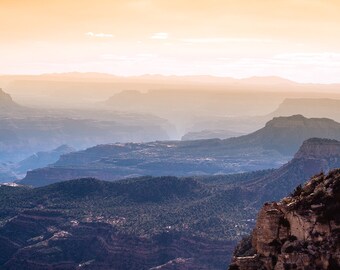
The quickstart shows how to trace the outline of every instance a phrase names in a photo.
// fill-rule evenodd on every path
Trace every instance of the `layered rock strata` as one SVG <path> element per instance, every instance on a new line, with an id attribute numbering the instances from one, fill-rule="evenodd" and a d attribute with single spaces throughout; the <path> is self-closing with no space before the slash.
<path id="1" fill-rule="evenodd" d="M 229 270 L 280 270 L 299 269 L 314 270 L 318 269 L 323 270 L 336 270 L 340 268 L 340 169 L 331 172 L 327 175 L 321 174 L 312 178 L 303 187 L 299 186 L 290 197 L 285 198 L 279 202 L 266 203 L 260 211 L 258 215 L 256 226 L 251 236 L 240 244 L 236 250 L 234 258 Z"/>

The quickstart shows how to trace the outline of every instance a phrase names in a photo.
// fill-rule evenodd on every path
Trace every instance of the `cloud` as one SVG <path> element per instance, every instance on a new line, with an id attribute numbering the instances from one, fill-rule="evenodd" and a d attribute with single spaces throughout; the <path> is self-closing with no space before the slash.
<path id="1" fill-rule="evenodd" d="M 100 38 L 110 38 L 115 37 L 111 34 L 103 33 L 98 33 L 88 32 L 84 34 L 89 37 Z"/>
<path id="2" fill-rule="evenodd" d="M 151 37 L 151 39 L 154 39 L 165 40 L 169 38 L 169 34 L 165 32 L 157 32 L 159 33 L 154 33 Z"/>

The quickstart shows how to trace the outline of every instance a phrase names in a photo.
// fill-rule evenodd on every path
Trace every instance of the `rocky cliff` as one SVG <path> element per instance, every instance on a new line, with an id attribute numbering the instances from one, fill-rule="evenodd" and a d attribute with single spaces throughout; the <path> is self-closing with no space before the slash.
<path id="1" fill-rule="evenodd" d="M 312 138 L 304 142 L 291 161 L 276 170 L 272 173 L 254 181 L 251 181 L 245 185 L 247 189 L 251 190 L 253 195 L 258 198 L 254 200 L 259 207 L 265 202 L 268 201 L 279 200 L 289 194 L 297 186 L 304 183 L 312 176 L 321 172 L 325 172 L 326 173 L 333 169 L 340 168 L 340 142 L 335 140 L 315 138 Z"/>
<path id="2" fill-rule="evenodd" d="M 311 138 L 324 138 L 340 140 L 340 124 L 330 119 L 324 118 L 307 118 L 301 115 L 295 115 L 287 117 L 276 117 L 266 123 L 265 127 L 251 134 L 238 138 L 246 138 L 249 142 L 262 145 L 263 149 L 273 149 L 285 155 L 294 155 L 304 141 Z M 237 143 L 238 139 L 232 139 Z"/>
<path id="3" fill-rule="evenodd" d="M 295 154 L 294 158 L 297 159 L 305 158 L 307 157 L 311 159 L 312 158 L 319 158 L 321 157 L 325 159 L 334 157 L 339 156 L 340 150 L 340 142 L 335 140 L 320 139 L 316 138 L 312 138 L 304 142 L 297 153 Z"/>
<path id="4" fill-rule="evenodd" d="M 340 270 L 340 168 L 331 172 L 327 175 L 321 174 L 314 177 L 303 186 L 298 186 L 291 196 L 285 198 L 279 202 L 269 203 L 265 204 L 258 214 L 256 226 L 251 236 L 240 243 L 236 250 L 234 258 L 229 270 L 278 270 L 301 269 L 312 270 L 316 269 L 325 270 Z"/>

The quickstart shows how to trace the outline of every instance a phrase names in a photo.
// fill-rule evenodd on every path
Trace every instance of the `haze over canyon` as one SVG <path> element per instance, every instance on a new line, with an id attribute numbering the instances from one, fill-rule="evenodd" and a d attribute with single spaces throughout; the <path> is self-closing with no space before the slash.
<path id="1" fill-rule="evenodd" d="M 277 270 L 340 270 L 340 264 L 340 18 L 340 2 L 336 0 L 208 0 L 85 0 L 79 1 L 57 0 L 0 0 L 0 270 L 7 270 Z"/>

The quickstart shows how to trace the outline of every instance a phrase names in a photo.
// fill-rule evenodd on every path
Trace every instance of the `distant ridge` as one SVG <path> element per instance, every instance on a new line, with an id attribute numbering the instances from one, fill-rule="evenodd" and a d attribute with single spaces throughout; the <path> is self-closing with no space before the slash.
<path id="1" fill-rule="evenodd" d="M 217 83 L 241 83 L 263 85 L 288 84 L 299 84 L 304 85 L 304 83 L 299 83 L 282 77 L 274 76 L 254 76 L 240 79 L 226 76 L 200 75 L 173 75 L 151 74 L 147 74 L 127 76 L 122 76 L 108 73 L 88 72 L 67 72 L 65 73 L 46 73 L 38 75 L 0 75 L 0 79 L 2 78 L 6 78 L 35 80 L 40 78 L 45 80 L 51 78 L 59 79 L 62 78 L 66 78 L 71 79 L 71 78 L 84 80 L 88 79 L 91 80 L 95 79 L 114 80 L 120 80 L 118 81 L 127 80 L 152 81 L 168 81 L 172 80 L 177 83 L 180 82 L 194 82 Z"/>
<path id="2" fill-rule="evenodd" d="M 244 82 L 252 84 L 262 84 L 266 85 L 285 84 L 298 84 L 300 83 L 291 80 L 276 76 L 255 76 L 247 78 L 241 79 L 239 80 L 242 82 Z"/>
<path id="3" fill-rule="evenodd" d="M 11 96 L 3 91 L 1 87 L 0 89 L 0 110 L 3 109 L 17 108 L 20 106 L 14 102 Z"/>
<path id="4" fill-rule="evenodd" d="M 266 123 L 265 127 L 253 133 L 239 137 L 226 140 L 226 142 L 232 142 L 235 148 L 246 144 L 256 146 L 261 146 L 265 149 L 273 149 L 284 155 L 294 155 L 304 141 L 313 137 L 335 139 L 340 140 L 340 123 L 330 119 L 324 118 L 307 118 L 301 115 L 292 115 L 294 116 L 282 117 L 274 117 L 273 119 Z"/>
<path id="5" fill-rule="evenodd" d="M 307 117 L 323 117 L 330 118 L 337 121 L 340 121 L 340 99 L 318 98 L 288 98 L 284 100 L 274 112 L 269 115 L 273 117 L 276 116 L 287 116 L 295 114 L 301 114 Z"/>
<path id="6" fill-rule="evenodd" d="M 226 139 L 243 135 L 245 135 L 241 133 L 228 130 L 203 130 L 199 132 L 189 132 L 182 136 L 181 140 L 184 141 L 194 140 L 211 139 L 217 138 L 222 139 Z"/>
<path id="7" fill-rule="evenodd" d="M 61 155 L 70 153 L 76 151 L 76 149 L 71 147 L 67 145 L 62 145 L 57 148 L 50 151 L 41 151 L 34 154 L 26 158 L 18 163 L 15 169 L 17 173 L 25 173 L 29 170 L 35 169 L 39 168 L 44 167 L 55 162 L 59 159 Z"/>
<path id="8" fill-rule="evenodd" d="M 154 176 L 169 175 L 182 176 L 224 174 L 237 173 L 258 170 L 277 168 L 291 159 L 305 140 L 315 137 L 340 140 L 340 124 L 330 119 L 309 119 L 299 115 L 288 117 L 278 117 L 268 122 L 265 127 L 251 134 L 223 140 L 218 139 L 185 141 L 160 141 L 145 143 L 107 144 L 99 145 L 80 151 L 64 155 L 55 163 L 45 168 L 29 171 L 24 179 L 19 183 L 36 186 L 41 186 L 60 181 L 86 177 L 92 177 L 104 180 L 116 180 L 129 177 L 149 175 Z"/>

